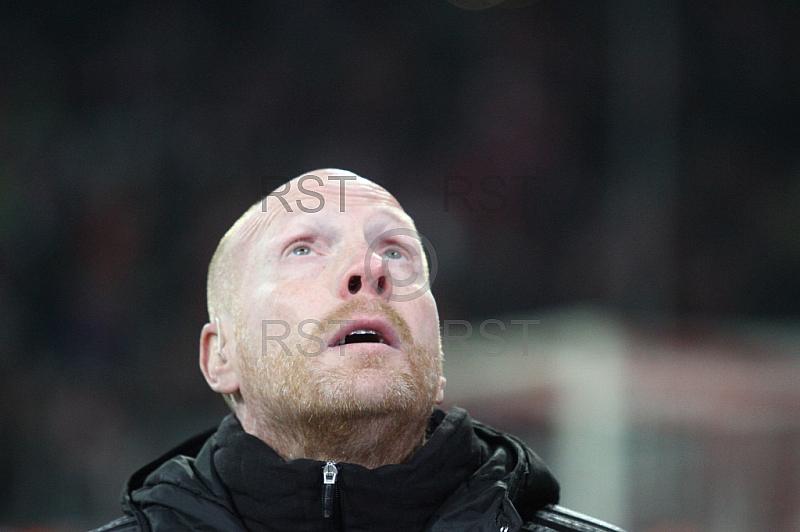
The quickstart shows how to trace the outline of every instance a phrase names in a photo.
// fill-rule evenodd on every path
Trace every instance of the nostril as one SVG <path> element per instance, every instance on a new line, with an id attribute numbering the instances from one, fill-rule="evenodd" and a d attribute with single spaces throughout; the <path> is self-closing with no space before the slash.
<path id="1" fill-rule="evenodd" d="M 378 294 L 382 294 L 386 289 L 386 280 L 385 276 L 381 276 L 378 280 L 377 285 L 377 290 Z"/>
<path id="2" fill-rule="evenodd" d="M 360 290 L 361 286 L 361 280 L 360 276 L 352 276 L 349 281 L 348 285 L 348 289 L 351 294 L 356 294 Z"/>

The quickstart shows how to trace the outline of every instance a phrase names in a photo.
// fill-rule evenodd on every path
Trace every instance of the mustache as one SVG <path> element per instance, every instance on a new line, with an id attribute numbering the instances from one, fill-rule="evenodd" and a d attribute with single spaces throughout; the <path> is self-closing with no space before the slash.
<path id="1" fill-rule="evenodd" d="M 315 334 L 329 340 L 340 330 L 343 321 L 353 320 L 365 317 L 380 317 L 387 321 L 397 334 L 402 344 L 409 348 L 415 344 L 408 324 L 402 316 L 384 300 L 368 298 L 353 298 L 340 305 L 322 317 L 320 321 L 322 325 Z"/>

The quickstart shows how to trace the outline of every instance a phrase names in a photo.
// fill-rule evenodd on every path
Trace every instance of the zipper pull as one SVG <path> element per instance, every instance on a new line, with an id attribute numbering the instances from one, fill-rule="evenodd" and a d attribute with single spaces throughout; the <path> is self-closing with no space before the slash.
<path id="1" fill-rule="evenodd" d="M 338 470 L 334 462 L 328 461 L 323 469 L 323 483 L 325 488 L 323 500 L 324 504 L 324 513 L 323 515 L 325 519 L 330 519 L 333 517 L 335 490 L 335 485 L 337 478 Z"/>
<path id="2" fill-rule="evenodd" d="M 335 484 L 337 478 L 338 470 L 334 462 L 328 461 L 323 469 L 323 483 L 327 485 L 330 484 Z"/>

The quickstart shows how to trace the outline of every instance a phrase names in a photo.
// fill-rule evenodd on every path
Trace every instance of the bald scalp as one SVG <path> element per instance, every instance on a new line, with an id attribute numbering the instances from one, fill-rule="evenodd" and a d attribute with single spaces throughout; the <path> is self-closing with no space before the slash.
<path id="1" fill-rule="evenodd" d="M 242 256 L 244 244 L 263 228 L 268 227 L 278 212 L 299 209 L 303 211 L 299 198 L 307 200 L 312 204 L 317 201 L 313 196 L 325 190 L 325 195 L 331 198 L 330 190 L 335 190 L 341 206 L 345 201 L 344 192 L 352 187 L 353 199 L 357 201 L 365 192 L 370 194 L 372 202 L 383 203 L 402 209 L 396 199 L 381 186 L 363 177 L 346 170 L 327 168 L 304 173 L 278 187 L 265 197 L 251 206 L 231 227 L 225 234 L 218 245 L 210 262 L 207 280 L 207 307 L 210 321 L 224 314 L 228 314 L 237 319 L 239 310 L 240 284 L 246 262 Z"/>
<path id="2" fill-rule="evenodd" d="M 210 261 L 207 280 L 207 307 L 210 321 L 224 314 L 236 315 L 235 309 L 239 307 L 238 302 L 239 292 L 239 281 L 241 277 L 242 260 L 237 260 L 236 252 L 240 247 L 239 242 L 241 233 L 240 228 L 256 212 L 261 210 L 263 199 L 253 205 L 233 224 L 220 241 Z"/>

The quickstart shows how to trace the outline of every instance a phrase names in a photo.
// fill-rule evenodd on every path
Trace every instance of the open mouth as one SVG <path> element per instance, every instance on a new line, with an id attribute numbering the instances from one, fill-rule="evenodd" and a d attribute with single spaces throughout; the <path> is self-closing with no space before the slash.
<path id="1" fill-rule="evenodd" d="M 370 329 L 357 329 L 347 334 L 337 343 L 334 345 L 343 345 L 359 343 L 377 343 L 388 344 L 388 342 L 380 332 Z"/>
<path id="2" fill-rule="evenodd" d="M 368 343 L 382 344 L 391 347 L 396 347 L 398 343 L 397 334 L 389 324 L 383 320 L 371 318 L 348 321 L 340 329 L 332 339 L 329 346 L 333 347 L 351 344 Z"/>

